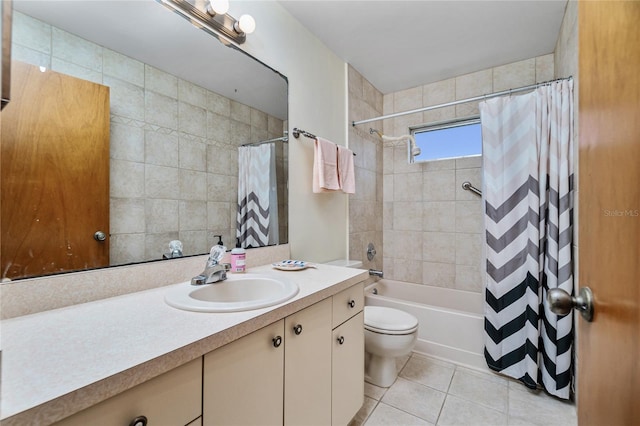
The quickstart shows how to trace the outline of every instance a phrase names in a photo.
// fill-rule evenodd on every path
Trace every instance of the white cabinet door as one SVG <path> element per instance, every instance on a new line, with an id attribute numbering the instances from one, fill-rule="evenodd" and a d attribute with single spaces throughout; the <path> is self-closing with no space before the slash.
<path id="1" fill-rule="evenodd" d="M 94 425 L 99 426 L 128 425 L 136 418 L 142 416 L 146 417 L 149 425 L 186 425 L 201 415 L 202 367 L 202 357 L 139 385 L 59 422 L 56 426 L 79 426 Z"/>
<path id="2" fill-rule="evenodd" d="M 331 421 L 331 365 L 332 299 L 328 298 L 290 316 L 285 319 L 285 364 L 284 389 L 285 393 L 284 410 L 284 425 L 328 425 Z"/>
<path id="3" fill-rule="evenodd" d="M 332 389 L 332 425 L 347 425 L 363 404 L 364 400 L 364 328 L 363 322 L 364 314 L 362 311 L 333 331 Z"/>
<path id="4" fill-rule="evenodd" d="M 283 425 L 283 415 L 284 327 L 284 319 L 249 334 L 204 356 L 203 421 L 204 426 L 221 425 Z"/>

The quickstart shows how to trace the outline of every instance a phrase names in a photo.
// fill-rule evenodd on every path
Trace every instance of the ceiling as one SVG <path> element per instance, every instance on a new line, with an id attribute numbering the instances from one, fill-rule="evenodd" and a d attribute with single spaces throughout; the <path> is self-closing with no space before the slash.
<path id="1" fill-rule="evenodd" d="M 281 5 L 286 9 L 342 59 L 350 64 L 384 94 L 554 52 L 567 0 L 517 1 L 480 1 L 432 1 L 376 0 L 362 1 L 344 0 L 340 1 L 322 0 L 280 0 Z"/>

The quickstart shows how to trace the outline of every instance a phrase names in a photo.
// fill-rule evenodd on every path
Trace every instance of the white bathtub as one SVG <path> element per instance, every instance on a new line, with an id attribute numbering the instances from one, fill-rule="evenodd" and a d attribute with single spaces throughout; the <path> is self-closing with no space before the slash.
<path id="1" fill-rule="evenodd" d="M 365 288 L 365 306 L 385 306 L 399 309 L 414 315 L 419 320 L 418 337 L 414 351 L 432 356 L 443 360 L 478 369 L 489 371 L 484 358 L 483 323 L 483 294 L 451 289 L 383 279 Z M 378 294 L 374 294 L 375 288 Z"/>

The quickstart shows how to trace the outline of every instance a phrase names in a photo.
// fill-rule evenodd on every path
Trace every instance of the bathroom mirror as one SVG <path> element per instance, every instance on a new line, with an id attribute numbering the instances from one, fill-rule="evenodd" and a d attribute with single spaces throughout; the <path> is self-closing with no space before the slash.
<path id="1" fill-rule="evenodd" d="M 238 146 L 273 139 L 285 139 L 274 142 L 278 195 L 278 244 L 287 243 L 287 148 L 286 141 L 288 88 L 286 77 L 233 46 L 227 46 L 154 0 L 94 1 L 48 1 L 14 0 L 12 54 L 13 63 L 28 64 L 43 74 L 73 79 L 74 83 L 62 85 L 66 94 L 76 82 L 82 94 L 95 87 L 108 87 L 108 111 L 107 126 L 109 149 L 107 187 L 108 221 L 104 226 L 88 225 L 83 236 L 87 244 L 102 247 L 107 256 L 101 265 L 77 260 L 85 250 L 75 240 L 56 245 L 56 250 L 32 247 L 30 241 L 68 234 L 82 220 L 56 220 L 65 224 L 38 230 L 36 226 L 24 232 L 13 227 L 5 234 L 5 206 L 30 196 L 25 193 L 3 201 L 2 278 L 16 279 L 78 270 L 159 260 L 170 256 L 169 245 L 172 240 L 181 240 L 184 255 L 204 254 L 221 239 L 228 248 L 235 246 L 238 194 Z M 51 268 L 24 267 L 10 258 L 17 247 L 55 267 Z M 98 185 L 95 175 L 79 183 L 86 199 L 93 197 Z M 13 103 L 18 104 L 19 93 L 12 84 L 12 101 L 3 112 L 3 131 L 8 130 Z M 59 143 L 53 150 L 62 157 L 71 157 L 72 143 Z M 56 260 L 56 256 L 74 260 L 69 267 Z M 66 196 L 61 184 L 49 191 Z M 33 102 L 44 105 L 57 105 L 43 98 Z M 6 178 L 3 171 L 3 193 L 5 180 L 23 180 L 15 175 Z M 30 215 L 29 208 L 18 208 L 18 215 Z M 5 142 L 3 138 L 3 168 L 5 164 Z M 33 214 L 31 224 L 40 220 Z M 68 113 L 69 122 L 76 117 Z M 34 87 L 30 81 L 23 87 Z M 24 168 L 36 167 L 25 163 Z"/>

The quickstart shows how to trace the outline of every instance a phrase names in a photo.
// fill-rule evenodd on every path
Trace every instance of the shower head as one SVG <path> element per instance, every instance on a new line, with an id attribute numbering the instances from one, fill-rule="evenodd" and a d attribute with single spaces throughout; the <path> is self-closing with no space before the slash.
<path id="1" fill-rule="evenodd" d="M 391 137 L 384 135 L 380 135 L 384 141 L 398 141 L 407 140 L 409 145 L 408 145 L 410 153 L 412 158 L 417 156 L 421 154 L 421 149 L 416 145 L 415 138 L 411 135 L 404 135 L 397 137 Z M 371 129 L 372 131 L 375 129 Z"/>

